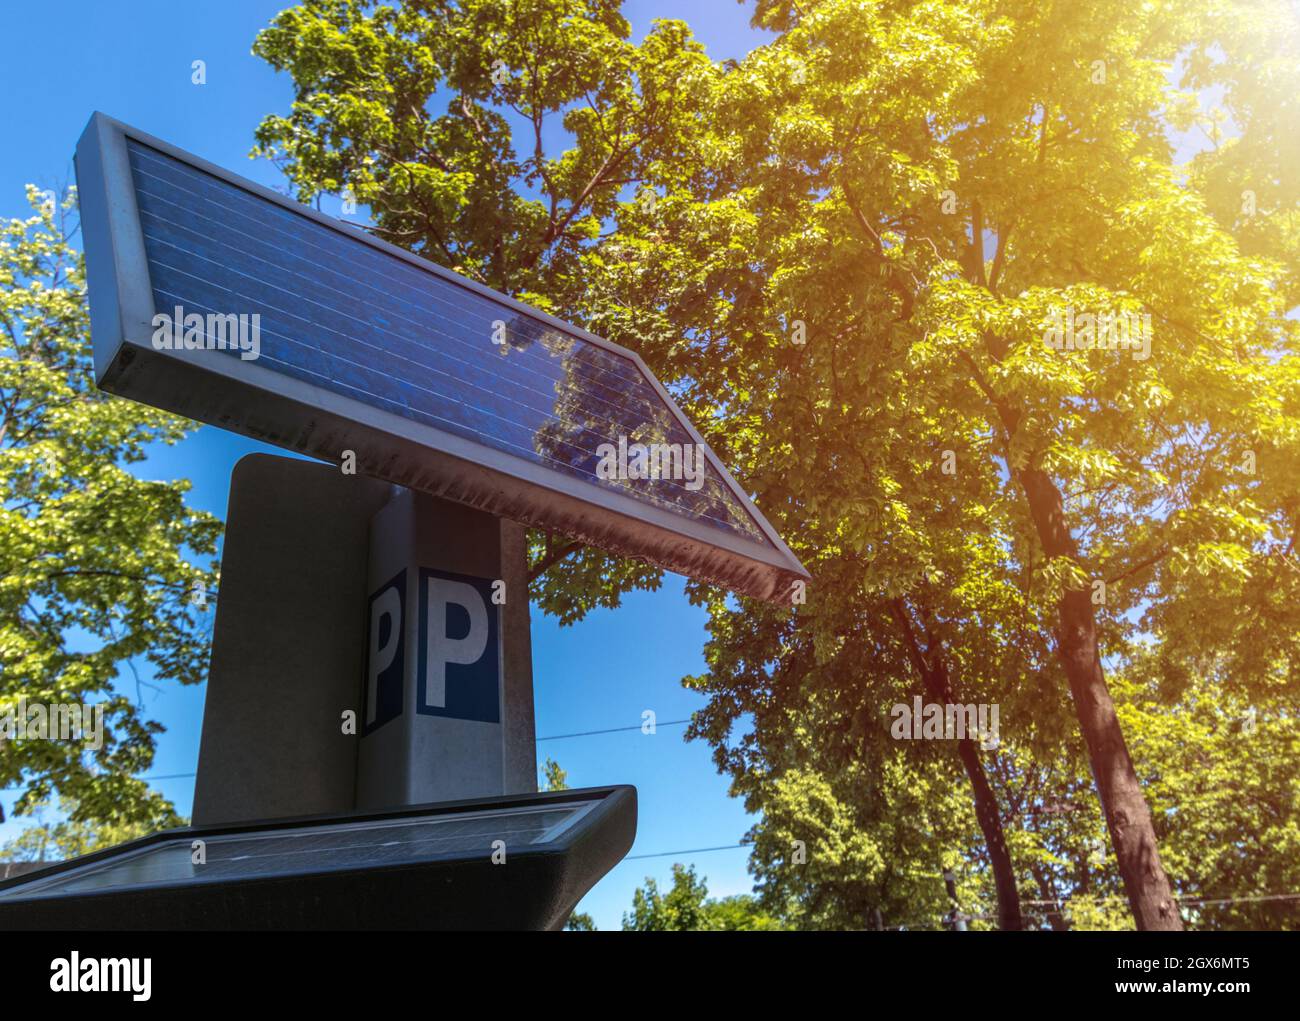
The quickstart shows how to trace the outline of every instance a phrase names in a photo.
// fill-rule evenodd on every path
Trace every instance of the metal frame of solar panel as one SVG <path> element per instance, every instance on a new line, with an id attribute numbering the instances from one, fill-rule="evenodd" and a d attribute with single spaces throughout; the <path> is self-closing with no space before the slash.
<path id="1" fill-rule="evenodd" d="M 106 390 L 334 462 L 353 449 L 360 471 L 772 601 L 788 599 L 793 581 L 809 575 L 708 447 L 637 354 L 475 283 L 97 112 L 78 143 L 76 157 L 97 381 Z M 202 315 L 261 315 L 260 357 L 244 359 L 237 350 L 157 350 L 153 344 L 155 315 L 178 307 Z M 670 478 L 612 481 L 596 477 L 597 445 L 635 442 L 694 445 L 707 459 L 703 482 Z"/>
<path id="2" fill-rule="evenodd" d="M 238 825 L 171 830 L 0 882 L 0 930 L 203 929 L 553 929 L 561 927 L 578 901 L 630 848 L 636 832 L 636 791 L 629 785 L 443 803 L 347 816 L 317 816 Z M 195 864 L 195 841 L 203 841 L 204 862 Z"/>

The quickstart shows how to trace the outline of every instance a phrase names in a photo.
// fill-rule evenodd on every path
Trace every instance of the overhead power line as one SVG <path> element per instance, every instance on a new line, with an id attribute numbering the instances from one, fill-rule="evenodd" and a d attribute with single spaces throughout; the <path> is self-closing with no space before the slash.
<path id="1" fill-rule="evenodd" d="M 563 734 L 551 735 L 535 738 L 537 742 L 567 739 L 623 732 L 641 731 L 647 726 L 644 722 L 639 724 Z M 146 781 L 178 779 L 196 777 L 196 772 L 186 772 L 184 773 L 149 775 L 137 778 Z M 688 724 L 692 721 L 688 718 L 679 720 L 657 721 L 651 726 L 655 728 Z M 0 791 L 15 791 L 21 789 L 21 784 L 0 788 Z"/>
<path id="2" fill-rule="evenodd" d="M 623 861 L 679 856 L 742 848 L 752 846 L 751 844 L 742 842 L 737 844 L 691 849 L 640 854 L 624 856 Z"/>
<path id="3" fill-rule="evenodd" d="M 536 742 L 555 740 L 631 731 L 639 731 L 644 729 L 645 723 L 630 726 L 618 727 L 567 734 L 553 735 L 535 738 Z M 655 728 L 669 726 L 686 724 L 691 723 L 690 719 L 657 722 L 653 725 Z"/>

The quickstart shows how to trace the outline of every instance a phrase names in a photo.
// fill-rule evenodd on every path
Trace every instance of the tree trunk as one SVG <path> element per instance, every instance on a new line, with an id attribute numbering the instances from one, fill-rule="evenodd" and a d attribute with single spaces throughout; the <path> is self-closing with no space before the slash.
<path id="1" fill-rule="evenodd" d="M 1161 863 L 1152 818 L 1130 758 L 1100 662 L 1095 618 L 1088 590 L 1067 590 L 1059 604 L 1058 652 L 1066 672 L 1077 715 L 1088 750 L 1092 771 L 1124 885 L 1139 930 L 1182 930 L 1182 923 L 1168 880 Z M 1066 525 L 1061 492 L 1046 473 L 1038 469 L 1022 469 L 1017 474 L 1025 493 L 1040 541 L 1046 556 L 1077 558 L 1077 546 Z"/>
<path id="2" fill-rule="evenodd" d="M 958 741 L 958 752 L 971 784 L 977 818 L 986 843 L 994 878 L 998 909 L 999 929 L 1017 931 L 1023 928 L 1018 892 L 1013 864 L 1006 844 L 995 794 L 988 781 L 974 741 L 966 738 Z"/>
<path id="3" fill-rule="evenodd" d="M 1000 929 L 1018 931 L 1023 927 L 1014 867 L 1006 844 L 996 797 L 989 782 L 975 742 L 968 737 L 958 740 L 958 753 L 970 782 L 977 818 L 988 852 L 994 879 Z M 949 677 L 941 656 L 934 649 L 928 650 L 930 661 L 926 661 L 901 601 L 895 600 L 892 606 L 903 635 L 909 657 L 920 676 L 929 698 L 940 705 L 956 704 Z"/>
<path id="4" fill-rule="evenodd" d="M 1161 862 L 1151 816 L 1128 752 L 1100 662 L 1095 619 L 1088 591 L 1070 591 L 1060 600 L 1057 649 L 1067 675 L 1077 715 L 1087 748 L 1095 783 L 1131 908 L 1138 930 L 1182 930 L 1182 922 Z M 1012 469 L 1025 494 L 1042 548 L 1048 557 L 1068 557 L 1077 562 L 1078 548 L 1066 524 L 1062 494 L 1048 474 L 1037 468 Z M 966 358 L 974 380 L 989 401 L 1006 433 L 1007 464 L 1011 465 L 1010 447 L 1022 414 L 999 397 L 970 356 Z M 984 221 L 979 201 L 972 204 L 972 243 L 964 253 L 968 278 L 984 288 L 989 286 L 984 271 L 983 244 Z M 982 334 L 990 357 L 999 362 L 1006 356 L 1007 344 L 991 330 Z"/>
<path id="5" fill-rule="evenodd" d="M 1045 904 L 1050 906 L 1046 908 L 1046 917 L 1053 931 L 1069 931 L 1071 925 L 1062 912 L 1055 885 L 1044 871 L 1040 867 L 1031 866 L 1030 871 L 1038 886 Z"/>

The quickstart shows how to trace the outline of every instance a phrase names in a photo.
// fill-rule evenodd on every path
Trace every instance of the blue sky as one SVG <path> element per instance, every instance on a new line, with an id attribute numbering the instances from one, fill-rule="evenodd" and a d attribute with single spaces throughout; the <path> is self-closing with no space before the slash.
<path id="1" fill-rule="evenodd" d="M 9 5 L 2 20 L 9 43 L 0 70 L 7 144 L 0 154 L 0 217 L 26 216 L 25 184 L 54 189 L 72 181 L 72 151 L 90 114 L 97 109 L 269 186 L 284 184 L 270 164 L 248 160 L 255 127 L 266 114 L 288 112 L 292 84 L 249 53 L 252 40 L 288 0 L 132 0 L 131 4 L 67 0 L 50 4 Z M 535 612 L 532 620 L 538 737 L 640 724 L 642 711 L 652 709 L 660 721 L 684 720 L 704 700 L 680 687 L 680 677 L 702 671 L 705 612 L 688 604 L 679 578 L 668 576 L 660 593 L 631 595 L 617 611 L 601 611 L 565 630 Z M 707 745 L 682 741 L 683 726 L 664 726 L 652 737 L 634 731 L 538 743 L 539 758 L 555 757 L 568 772 L 571 786 L 634 783 L 640 795 L 640 831 L 631 855 L 738 844 L 751 822 L 740 804 L 728 797 L 726 781 L 716 773 Z M 157 450 L 136 472 L 146 478 L 192 480 L 192 504 L 224 518 L 230 470 L 241 455 L 270 447 L 206 426 L 176 447 Z M 749 891 L 744 848 L 624 861 L 582 903 L 601 929 L 617 928 L 636 887 L 649 875 L 666 884 L 673 861 L 694 862 L 716 896 Z M 748 27 L 749 8 L 727 0 L 630 0 L 623 8 L 639 39 L 654 18 L 684 18 L 714 58 L 740 57 L 763 38 Z M 144 695 L 149 713 L 166 726 L 150 776 L 194 772 L 205 692 L 169 685 Z M 184 814 L 190 810 L 193 778 L 179 777 L 156 782 Z M 191 84 L 191 61 L 206 61 L 207 85 Z M 28 822 L 12 819 L 0 827 L 0 843 L 12 837 Z M 2 791 L 0 803 L 11 811 L 15 792 Z"/>

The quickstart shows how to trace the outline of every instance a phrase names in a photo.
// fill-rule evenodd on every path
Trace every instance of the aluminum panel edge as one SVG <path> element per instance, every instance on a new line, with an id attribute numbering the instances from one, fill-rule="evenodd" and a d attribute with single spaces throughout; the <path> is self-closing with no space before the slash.
<path id="1" fill-rule="evenodd" d="M 155 310 L 149 271 L 124 133 L 119 123 L 96 111 L 79 140 L 74 157 L 91 319 L 91 334 L 96 381 L 102 385 L 121 365 L 119 358 L 124 343 L 148 342 Z"/>

